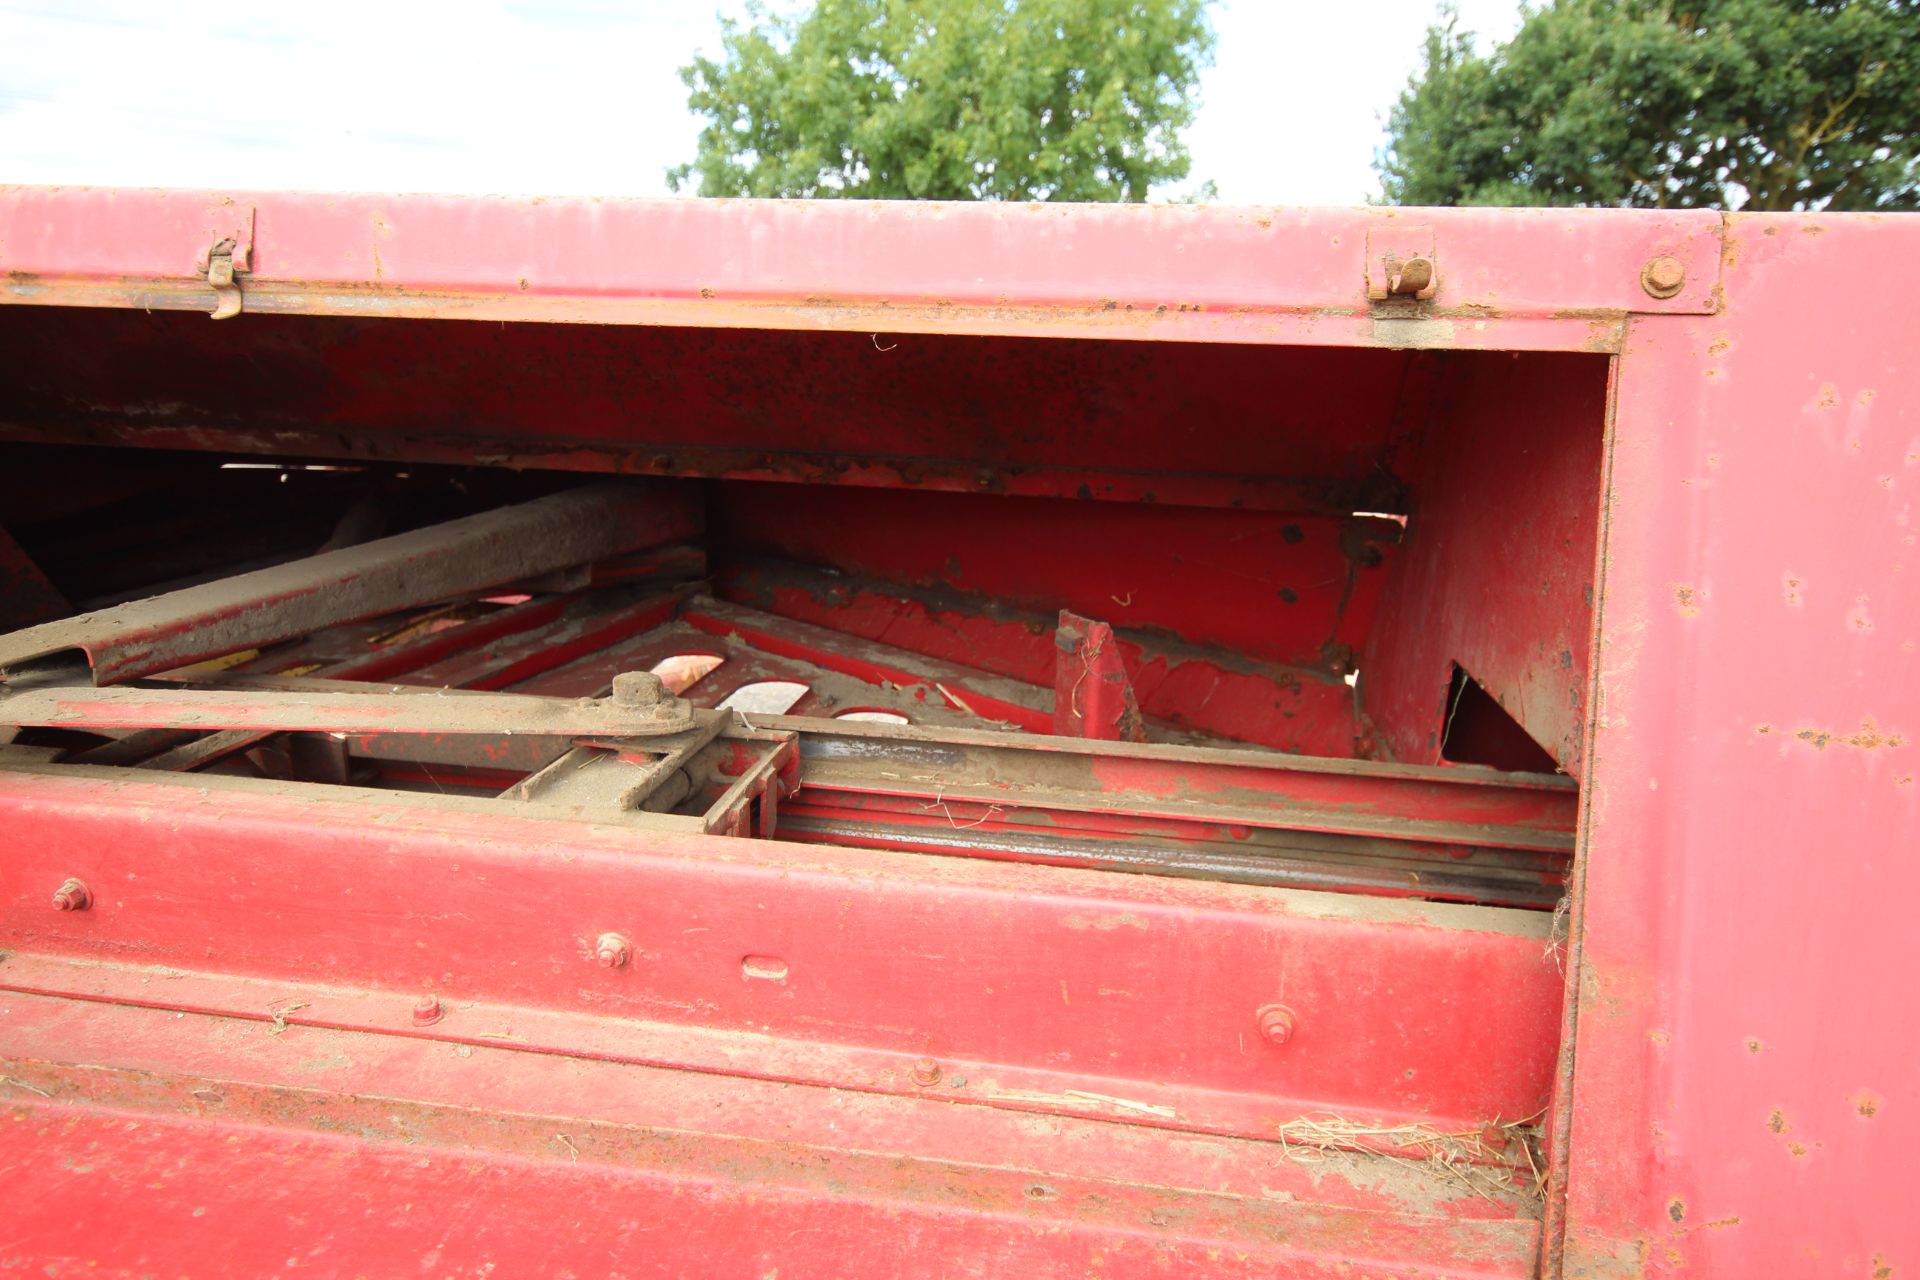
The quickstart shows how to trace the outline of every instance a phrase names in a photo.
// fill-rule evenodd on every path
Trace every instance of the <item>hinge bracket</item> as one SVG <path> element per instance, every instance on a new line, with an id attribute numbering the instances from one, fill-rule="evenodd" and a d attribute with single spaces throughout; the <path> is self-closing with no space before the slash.
<path id="1" fill-rule="evenodd" d="M 241 313 L 244 304 L 242 292 L 235 273 L 234 242 L 230 239 L 222 239 L 210 249 L 207 281 L 216 294 L 217 301 L 211 316 L 215 320 L 229 318 Z"/>
<path id="2" fill-rule="evenodd" d="M 1369 228 L 1367 238 L 1367 291 L 1370 302 L 1382 302 L 1397 298 L 1418 301 L 1432 301 L 1440 287 L 1433 230 L 1424 226 L 1405 227 L 1393 222 Z"/>
<path id="3" fill-rule="evenodd" d="M 196 265 L 216 295 L 216 304 L 210 316 L 215 319 L 232 318 L 242 312 L 244 301 L 239 276 L 251 272 L 255 208 L 227 203 L 209 209 L 210 246 Z"/>

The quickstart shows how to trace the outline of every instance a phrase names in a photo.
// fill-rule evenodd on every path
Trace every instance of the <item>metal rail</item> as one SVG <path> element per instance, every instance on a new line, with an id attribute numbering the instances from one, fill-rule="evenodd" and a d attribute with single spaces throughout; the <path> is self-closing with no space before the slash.
<path id="1" fill-rule="evenodd" d="M 51 667 L 72 669 L 82 658 L 95 684 L 106 685 L 177 669 L 209 658 L 300 636 L 337 624 L 454 598 L 624 552 L 688 538 L 701 530 L 701 510 L 690 491 L 665 485 L 597 484 L 351 547 L 0 636 L 0 670 L 12 677 Z"/>

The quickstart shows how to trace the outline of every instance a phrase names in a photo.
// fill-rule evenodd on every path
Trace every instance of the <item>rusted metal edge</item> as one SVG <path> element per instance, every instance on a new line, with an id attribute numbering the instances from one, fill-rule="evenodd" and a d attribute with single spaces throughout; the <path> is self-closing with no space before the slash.
<path id="1" fill-rule="evenodd" d="M 1624 336 L 1628 309 L 1593 308 L 1571 313 L 1495 313 L 1481 307 L 1423 304 L 1418 315 L 1382 315 L 1376 306 L 1239 308 L 1217 312 L 1128 307 L 1119 321 L 1104 304 L 964 306 L 938 302 L 826 303 L 806 299 L 714 302 L 680 299 L 403 291 L 373 287 L 320 289 L 250 277 L 246 289 L 246 314 L 270 314 L 681 327 L 1221 343 L 1254 343 L 1421 349 L 1616 352 Z M 210 293 L 204 280 L 194 284 L 164 279 L 99 281 L 81 279 L 12 284 L 0 276 L 0 303 L 153 310 L 206 310 Z"/>
<path id="2" fill-rule="evenodd" d="M 986 729 L 940 728 L 783 715 L 755 715 L 754 726 L 773 729 L 804 729 L 815 742 L 845 742 L 844 754 L 859 754 L 862 742 L 874 753 L 883 752 L 889 740 L 901 746 L 929 740 L 959 746 L 993 747 L 1183 764 L 1279 768 L 1302 774 L 1321 774 L 1467 787 L 1483 787 L 1574 794 L 1578 784 L 1566 775 L 1510 772 L 1477 765 L 1436 766 L 1387 761 L 1355 760 L 1285 753 L 1256 747 L 1223 747 L 1093 740 L 1042 734 L 1014 734 Z"/>
<path id="3" fill-rule="evenodd" d="M 1015 804 L 1025 795 L 1037 806 L 1170 818 L 1205 816 L 1224 822 L 1561 852 L 1571 851 L 1577 792 L 1573 780 L 1560 775 L 1507 773 L 1476 766 L 1431 766 L 1293 755 L 1265 750 L 1104 741 L 1026 733 L 860 722 L 804 716 L 756 716 L 729 735 L 749 738 L 756 731 L 799 737 L 804 784 L 818 789 L 911 796 L 937 788 L 950 799 Z M 615 719 L 617 707 L 585 707 L 577 700 L 268 674 L 219 673 L 180 681 L 180 690 L 28 690 L 0 697 L 0 722 L 17 721 L 25 709 L 35 723 L 124 728 L 214 728 L 503 736 L 656 734 L 681 731 L 658 720 L 633 720 L 651 727 L 636 730 Z M 1058 777 L 1057 766 L 1071 760 L 1127 772 Z M 702 724 L 734 712 L 696 711 Z"/>
<path id="4" fill-rule="evenodd" d="M 848 812 L 818 804 L 819 797 L 802 793 L 806 803 L 789 803 L 781 817 L 781 838 L 845 846 L 999 859 L 1249 885 L 1420 898 L 1512 907 L 1551 908 L 1562 892 L 1543 857 L 1529 867 L 1516 860 L 1489 863 L 1480 850 L 1465 848 L 1466 857 L 1438 851 L 1421 856 L 1426 846 L 1364 837 L 1327 836 L 1282 829 L 1275 839 L 1237 843 L 1161 841 L 1111 832 L 1088 836 L 990 822 L 993 807 L 943 801 L 937 808 L 942 821 L 888 821 L 886 813 L 863 809 Z"/>
<path id="5" fill-rule="evenodd" d="M 333 625 L 440 601 L 627 551 L 694 536 L 701 528 L 701 510 L 692 495 L 674 486 L 642 483 L 597 484 L 343 549 L 0 636 L 0 668 L 11 678 L 42 667 L 85 664 L 94 683 L 104 685 L 176 669 L 205 659 L 306 634 Z"/>
<path id="6" fill-rule="evenodd" d="M 268 431 L 175 417 L 163 425 L 127 420 L 68 425 L 0 418 L 0 440 L 33 444 L 123 446 L 201 452 L 214 449 L 247 455 L 384 462 L 431 462 L 635 477 L 703 477 L 885 488 L 907 486 L 931 491 L 1059 498 L 1087 483 L 1094 502 L 1152 501 L 1181 506 L 1232 506 L 1248 510 L 1345 516 L 1355 510 L 1398 509 L 1393 484 L 1377 476 L 1336 483 L 1303 477 L 1254 477 L 1219 474 L 1190 475 L 1079 466 L 982 466 L 978 463 L 849 455 L 810 451 L 681 444 L 668 448 L 643 448 L 623 443 L 523 439 L 480 442 L 434 434 L 313 430 L 286 423 Z"/>
<path id="7" fill-rule="evenodd" d="M 1455 342 L 1478 346 L 1476 325 L 1552 317 L 1557 310 L 1710 313 L 1717 304 L 1706 266 L 1719 257 L 1720 215 L 1700 210 L 1647 211 L 1319 209 L 843 201 L 692 201 L 13 187 L 0 187 L 0 268 L 18 300 L 60 305 L 88 292 L 119 295 L 110 305 L 207 305 L 204 269 L 186 274 L 208 250 L 211 207 L 227 217 L 243 205 L 259 212 L 247 303 L 341 314 L 438 314 L 564 322 L 632 315 L 631 323 L 824 326 L 873 331 L 1062 325 L 1084 337 L 1247 341 L 1268 325 L 1330 319 L 1329 334 L 1368 344 L 1367 241 L 1412 227 L 1431 230 L 1432 298 L 1407 297 L 1419 317 L 1467 323 Z M 1697 279 L 1664 298 L 1643 290 L 1643 265 L 1654 257 L 1671 257 Z"/>
<path id="8" fill-rule="evenodd" d="M 647 736 L 678 733 L 693 727 L 697 716 L 682 699 L 638 707 L 623 705 L 618 698 L 566 699 L 524 694 L 406 688 L 410 696 L 395 696 L 404 688 L 343 682 L 337 692 L 231 690 L 196 686 L 175 688 L 12 685 L 0 695 L 0 723 L 90 730 L 113 729 L 247 730 L 256 732 L 323 731 L 351 734 L 394 732 L 405 733 Z M 732 713 L 698 713 L 714 720 L 729 719 Z"/>

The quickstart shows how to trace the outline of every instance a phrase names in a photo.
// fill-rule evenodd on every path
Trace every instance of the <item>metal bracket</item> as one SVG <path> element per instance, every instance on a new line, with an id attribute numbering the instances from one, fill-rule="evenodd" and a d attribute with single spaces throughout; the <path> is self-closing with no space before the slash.
<path id="1" fill-rule="evenodd" d="M 1439 276 L 1432 229 L 1424 226 L 1381 225 L 1368 229 L 1366 258 L 1368 299 L 1377 302 L 1399 297 L 1427 302 L 1437 295 Z"/>
<path id="2" fill-rule="evenodd" d="M 234 257 L 235 241 L 224 239 L 215 244 L 210 251 L 207 280 L 217 296 L 217 303 L 210 316 L 215 320 L 236 317 L 243 310 L 243 296 L 237 280 Z"/>
<path id="3" fill-rule="evenodd" d="M 216 305 L 210 316 L 215 319 L 231 318 L 241 313 L 244 303 L 238 275 L 251 273 L 255 207 L 226 204 L 209 209 L 210 246 L 196 265 L 216 294 Z"/>

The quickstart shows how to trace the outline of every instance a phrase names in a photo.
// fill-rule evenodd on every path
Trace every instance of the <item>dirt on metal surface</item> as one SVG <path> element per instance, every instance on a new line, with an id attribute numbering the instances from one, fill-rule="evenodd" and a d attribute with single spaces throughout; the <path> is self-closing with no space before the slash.
<path id="1" fill-rule="evenodd" d="M 16 677 L 32 665 L 79 652 L 98 685 L 179 669 L 192 663 L 402 608 L 450 599 L 638 548 L 685 539 L 699 530 L 699 511 L 685 492 L 640 486 L 601 485 L 579 490 L 275 567 L 0 636 L 0 669 Z"/>

